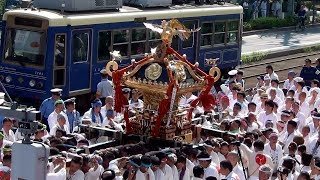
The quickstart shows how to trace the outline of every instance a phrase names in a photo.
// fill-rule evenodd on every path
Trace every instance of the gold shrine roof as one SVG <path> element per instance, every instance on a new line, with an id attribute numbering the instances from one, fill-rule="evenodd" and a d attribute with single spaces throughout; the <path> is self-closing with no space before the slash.
<path id="1" fill-rule="evenodd" d="M 151 55 L 146 57 L 146 59 L 140 61 L 130 70 L 126 72 L 123 77 L 123 81 L 125 85 L 130 87 L 152 91 L 159 91 L 165 93 L 170 83 L 170 79 L 169 77 L 171 74 L 173 78 L 177 83 L 179 87 L 179 91 L 186 91 L 184 92 L 201 90 L 205 83 L 204 77 L 203 77 L 194 71 L 194 67 L 189 66 L 187 63 L 182 61 L 173 54 L 168 54 L 162 59 L 156 59 Z"/>

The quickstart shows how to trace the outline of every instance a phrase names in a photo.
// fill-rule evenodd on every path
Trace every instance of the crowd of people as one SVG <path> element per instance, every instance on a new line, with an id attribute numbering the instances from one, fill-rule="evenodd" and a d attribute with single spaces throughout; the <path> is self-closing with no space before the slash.
<path id="1" fill-rule="evenodd" d="M 288 71 L 288 77 L 281 87 L 279 77 L 274 71 L 271 65 L 266 66 L 266 74 L 257 78 L 256 86 L 245 90 L 246 83 L 242 78 L 245 72 L 238 70 L 233 70 L 228 73 L 229 77 L 221 86 L 221 90 L 215 95 L 218 105 L 210 112 L 204 111 L 200 103 L 194 111 L 193 118 L 208 114 L 222 115 L 212 121 L 194 125 L 193 144 L 180 147 L 168 148 L 148 144 L 144 142 L 123 145 L 97 150 L 93 153 L 76 153 L 78 149 L 85 149 L 98 143 L 106 142 L 109 138 L 103 137 L 89 137 L 78 129 L 81 124 L 113 129 L 124 133 L 125 125 L 122 114 L 114 112 L 113 107 L 114 103 L 112 85 L 105 70 L 101 71 L 102 80 L 97 87 L 96 99 L 91 103 L 91 108 L 82 115 L 76 109 L 75 98 L 61 100 L 61 89 L 51 89 L 52 96 L 44 100 L 40 108 L 42 120 L 31 140 L 46 143 L 50 148 L 50 157 L 47 170 L 47 179 L 62 180 L 98 180 L 102 179 L 155 180 L 223 180 L 268 180 L 272 179 L 285 180 L 320 180 L 320 59 L 316 59 L 316 67 L 311 66 L 311 59 L 306 59 L 306 63 L 299 75 L 293 71 Z M 11 159 L 11 147 L 14 142 L 24 139 L 19 129 L 14 131 L 16 124 L 15 120 L 11 118 L 5 118 L 2 123 L 2 129 L 0 133 L 1 161 L 0 174 L 1 179 L 10 179 Z M 144 108 L 141 92 L 135 89 L 123 88 L 123 94 L 127 97 L 130 111 Z M 197 98 L 197 92 L 185 94 L 180 100 L 179 109 L 188 109 L 190 103 Z M 228 132 L 228 136 L 214 137 L 203 131 L 203 127 L 212 128 L 214 124 L 219 127 L 219 131 Z"/>

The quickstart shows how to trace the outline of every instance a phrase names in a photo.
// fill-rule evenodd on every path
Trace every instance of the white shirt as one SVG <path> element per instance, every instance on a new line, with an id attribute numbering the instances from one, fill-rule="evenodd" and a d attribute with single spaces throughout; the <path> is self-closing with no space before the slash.
<path id="1" fill-rule="evenodd" d="M 94 172 L 94 168 L 90 168 L 89 170 L 85 175 L 85 180 L 100 180 L 100 177 L 104 170 L 104 168 L 100 165 L 98 165 L 98 167 Z"/>
<path id="2" fill-rule="evenodd" d="M 154 170 L 155 180 L 165 180 L 164 176 L 165 178 L 164 174 L 161 169 L 157 169 L 155 172 Z"/>
<path id="3" fill-rule="evenodd" d="M 4 140 L 11 141 L 11 142 L 15 142 L 16 140 L 14 132 L 10 129 L 8 135 L 2 127 L 1 131 L 2 131 L 4 136 Z"/>
<path id="4" fill-rule="evenodd" d="M 273 112 L 267 115 L 265 111 L 264 111 L 260 113 L 259 114 L 257 119 L 260 123 L 261 121 L 262 126 L 265 127 L 265 124 L 267 120 L 272 120 L 274 127 L 275 128 L 276 128 L 277 118 L 276 114 Z"/>
<path id="5" fill-rule="evenodd" d="M 265 147 L 263 152 L 271 157 L 272 162 L 274 166 L 273 172 L 278 172 L 276 171 L 279 165 L 279 163 L 283 156 L 283 152 L 282 147 L 281 145 L 277 143 L 276 145 L 276 149 L 274 150 L 271 148 L 270 143 L 266 143 L 268 144 L 265 144 Z"/>
<path id="6" fill-rule="evenodd" d="M 239 180 L 243 180 L 241 179 L 245 180 L 245 176 L 243 171 L 243 167 L 241 166 L 237 163 L 237 165 L 233 168 L 233 172 L 238 175 L 239 179 Z"/>
<path id="7" fill-rule="evenodd" d="M 308 102 L 304 101 L 300 106 L 300 111 L 307 117 L 311 116 L 310 115 L 310 111 L 311 113 L 310 107 Z"/>
<path id="8" fill-rule="evenodd" d="M 47 122 L 48 120 L 48 124 L 50 129 L 54 127 L 53 126 L 57 123 L 57 119 L 58 113 L 54 110 L 48 117 Z M 67 127 L 70 128 L 68 119 L 67 115 L 63 112 L 59 113 L 62 114 L 65 118 Z"/>
<path id="9" fill-rule="evenodd" d="M 270 79 L 273 80 L 279 80 L 279 79 L 278 75 L 274 72 L 270 75 Z"/>
<path id="10" fill-rule="evenodd" d="M 147 180 L 147 175 L 149 175 L 149 180 L 155 180 L 155 176 L 153 172 L 149 167 L 146 173 L 141 172 L 141 170 L 139 169 L 136 174 L 136 176 L 135 176 L 137 180 L 139 179 L 140 180 Z"/>
<path id="11" fill-rule="evenodd" d="M 174 179 L 179 179 L 179 173 L 176 166 L 174 165 L 170 168 L 172 168 L 173 175 L 173 179 L 176 180 Z M 189 177 L 190 179 L 190 174 Z M 189 175 L 189 172 L 188 173 Z"/>
<path id="12" fill-rule="evenodd" d="M 50 129 L 50 135 L 52 136 L 56 136 L 56 132 L 58 129 L 62 129 L 68 134 L 70 134 L 70 131 L 68 127 L 67 128 L 67 124 L 66 126 L 65 124 L 63 128 L 59 126 L 58 122 L 55 126 L 52 126 L 54 127 Z"/>
<path id="13" fill-rule="evenodd" d="M 84 178 L 84 174 L 81 170 L 77 170 L 73 175 L 70 175 L 68 172 L 66 180 L 84 180 L 85 176 Z"/>
<path id="14" fill-rule="evenodd" d="M 312 138 L 314 139 L 310 140 L 310 143 L 306 146 L 306 150 L 308 154 L 314 155 L 319 157 L 320 155 L 320 145 L 315 149 L 318 139 L 319 138 Z"/>
<path id="15" fill-rule="evenodd" d="M 299 132 L 295 130 L 293 133 L 289 134 L 288 133 L 287 131 L 279 137 L 279 141 L 280 141 L 285 144 L 283 150 L 285 154 L 288 154 L 289 152 L 288 147 L 291 142 L 293 142 L 293 138 L 296 136 L 302 136 Z"/>
<path id="16" fill-rule="evenodd" d="M 259 154 L 261 154 L 265 156 L 266 158 L 266 164 L 268 164 L 272 170 L 274 168 L 271 157 L 269 155 L 265 154 L 262 152 L 255 152 L 250 149 L 250 148 L 243 144 L 242 145 L 241 143 L 240 148 L 247 156 L 249 160 L 248 162 L 249 164 L 248 168 L 248 172 L 249 176 L 257 176 L 258 178 L 259 170 L 260 165 L 256 163 L 256 156 Z"/>
<path id="17" fill-rule="evenodd" d="M 195 165 L 194 166 L 194 162 L 193 164 L 189 159 L 186 159 L 186 166 L 189 170 L 189 173 L 190 177 L 193 177 L 193 169 Z"/>
<path id="18" fill-rule="evenodd" d="M 318 134 L 317 129 L 318 129 L 320 125 L 317 127 L 316 128 L 313 122 L 313 121 L 311 121 L 308 125 L 310 129 L 310 134 L 309 132 L 310 136 L 311 137 Z"/>
<path id="19" fill-rule="evenodd" d="M 297 123 L 298 125 L 298 129 L 301 133 L 301 131 L 304 125 L 305 127 L 306 123 L 306 117 L 300 110 L 296 115 Z"/>
<path id="20" fill-rule="evenodd" d="M 237 174 L 236 174 L 232 171 L 224 178 L 227 180 L 240 180 Z"/>
<path id="21" fill-rule="evenodd" d="M 166 164 L 164 168 L 162 169 L 161 169 L 164 174 L 165 178 L 165 180 L 173 180 L 173 174 L 172 170 L 170 166 Z"/>
<path id="22" fill-rule="evenodd" d="M 211 163 L 208 167 L 204 169 L 204 178 L 206 178 L 212 176 L 217 178 L 218 180 L 219 175 L 217 169 L 214 165 L 214 164 Z"/>
<path id="23" fill-rule="evenodd" d="M 139 108 L 140 109 L 144 107 L 144 102 L 140 99 L 139 98 L 137 102 L 136 102 L 131 99 L 129 101 L 129 109 L 131 110 L 135 108 Z"/>
<path id="24" fill-rule="evenodd" d="M 289 81 L 289 79 L 286 79 L 284 83 L 283 88 L 284 89 L 290 90 L 294 85 L 294 80 Z"/>

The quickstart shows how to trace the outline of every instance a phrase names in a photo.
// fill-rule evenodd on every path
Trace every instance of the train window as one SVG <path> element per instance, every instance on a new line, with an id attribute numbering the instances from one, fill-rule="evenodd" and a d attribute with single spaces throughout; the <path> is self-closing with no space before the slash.
<path id="1" fill-rule="evenodd" d="M 201 27 L 201 34 L 208 34 L 213 32 L 213 23 L 203 23 Z"/>
<path id="2" fill-rule="evenodd" d="M 117 30 L 113 32 L 113 50 L 120 51 L 121 56 L 128 56 L 129 38 L 129 30 Z"/>
<path id="3" fill-rule="evenodd" d="M 129 30 L 116 30 L 118 31 L 114 31 L 114 43 L 124 43 L 129 41 Z"/>
<path id="4" fill-rule="evenodd" d="M 161 35 L 159 33 L 151 31 L 150 29 L 149 32 L 149 38 L 148 43 L 149 41 L 149 46 L 150 48 L 154 48 L 158 46 L 161 42 L 162 41 L 161 39 Z"/>
<path id="5" fill-rule="evenodd" d="M 201 28 L 201 46 L 211 46 L 212 44 L 213 27 L 213 23 L 211 22 L 209 23 L 202 23 Z"/>
<path id="6" fill-rule="evenodd" d="M 72 37 L 72 46 L 73 44 L 72 53 L 72 58 L 74 63 L 80 62 L 84 62 L 88 61 L 89 47 L 89 33 L 87 32 L 81 32 L 77 33 L 74 33 Z"/>
<path id="7" fill-rule="evenodd" d="M 157 40 L 161 39 L 161 37 L 160 33 L 159 33 L 149 30 L 149 39 L 152 40 Z"/>
<path id="8" fill-rule="evenodd" d="M 135 55 L 144 54 L 145 52 L 146 36 L 146 29 L 132 29 L 132 33 L 131 35 L 132 39 L 131 46 L 131 55 Z"/>
<path id="9" fill-rule="evenodd" d="M 10 29 L 6 29 L 5 43 L 5 47 L 4 58 L 5 62 L 17 64 L 26 67 L 30 66 L 35 67 L 43 67 L 44 64 L 46 44 L 46 33 L 41 32 L 26 30 Z"/>
<path id="10" fill-rule="evenodd" d="M 227 38 L 227 43 L 237 43 L 238 37 L 239 25 L 239 21 L 229 21 L 228 24 L 228 28 L 227 26 L 228 31 Z"/>
<path id="11" fill-rule="evenodd" d="M 214 40 L 214 44 L 224 44 L 225 42 L 225 36 L 226 26 L 226 22 L 215 22 L 214 28 L 215 26 Z"/>
<path id="12" fill-rule="evenodd" d="M 56 34 L 55 43 L 55 54 L 54 58 L 55 66 L 65 66 L 65 47 L 66 49 L 65 44 L 65 35 L 61 34 L 57 35 Z"/>
<path id="13" fill-rule="evenodd" d="M 110 60 L 110 51 L 112 50 L 111 43 L 111 31 L 100 31 L 98 37 L 98 61 L 103 61 Z"/>
<path id="14" fill-rule="evenodd" d="M 65 84 L 65 69 L 55 69 L 54 72 L 54 84 L 55 88 L 57 86 L 64 86 Z"/>
<path id="15" fill-rule="evenodd" d="M 184 48 L 188 48 L 193 47 L 194 39 L 194 33 L 191 33 L 190 37 L 187 40 L 183 41 L 182 42 L 182 47 Z M 185 21 L 184 24 L 184 26 L 188 29 L 195 29 L 195 21 Z"/>

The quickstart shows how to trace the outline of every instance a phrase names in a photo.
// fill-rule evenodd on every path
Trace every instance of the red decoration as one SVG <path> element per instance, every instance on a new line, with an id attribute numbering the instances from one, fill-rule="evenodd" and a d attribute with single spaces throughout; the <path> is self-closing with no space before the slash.
<path id="1" fill-rule="evenodd" d="M 267 160 L 265 155 L 261 154 L 257 154 L 255 158 L 256 163 L 260 166 L 266 164 L 266 160 Z"/>
<path id="2" fill-rule="evenodd" d="M 192 101 L 190 105 L 190 109 L 189 109 L 187 118 L 188 118 L 190 121 L 192 117 L 192 113 L 195 107 L 201 102 L 204 109 L 204 111 L 208 111 L 212 110 L 212 105 L 217 105 L 216 101 L 215 101 L 214 97 L 210 92 L 211 89 L 214 83 L 214 77 L 210 76 L 211 75 L 206 75 L 205 80 L 207 80 L 207 83 L 204 90 L 202 91 L 201 92 L 198 98 Z"/>
<path id="3" fill-rule="evenodd" d="M 114 94 L 115 103 L 114 107 L 116 112 L 121 112 L 122 109 L 124 109 L 124 118 L 126 122 L 126 130 L 127 134 L 130 134 L 132 132 L 132 128 L 129 119 L 128 106 L 129 104 L 127 99 L 123 94 L 121 85 L 121 81 L 124 71 L 119 70 L 121 71 L 116 71 L 112 73 L 113 83 L 114 83 L 115 95 Z"/>

